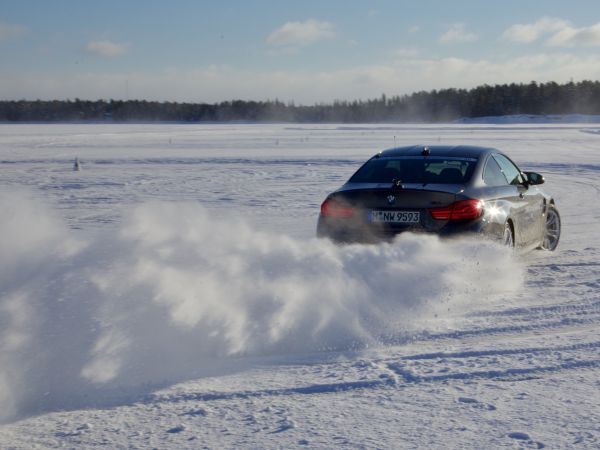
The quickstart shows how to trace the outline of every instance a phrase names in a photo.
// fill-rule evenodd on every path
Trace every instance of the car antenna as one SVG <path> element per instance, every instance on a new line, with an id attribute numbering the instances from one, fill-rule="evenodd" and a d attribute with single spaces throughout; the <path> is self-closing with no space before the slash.
<path id="1" fill-rule="evenodd" d="M 424 146 L 422 150 L 421 155 L 426 157 L 430 155 L 430 151 L 429 147 L 425 146 Z M 427 183 L 425 179 L 425 175 L 423 175 L 423 186 L 424 188 Z"/>

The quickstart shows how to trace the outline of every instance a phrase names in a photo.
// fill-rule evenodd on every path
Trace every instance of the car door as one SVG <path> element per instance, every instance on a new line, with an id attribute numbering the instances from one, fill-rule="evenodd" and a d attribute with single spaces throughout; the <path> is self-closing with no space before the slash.
<path id="1" fill-rule="evenodd" d="M 512 215 L 515 229 L 515 241 L 522 246 L 527 246 L 533 244 L 539 237 L 539 229 L 541 223 L 543 208 L 543 197 L 537 188 L 528 186 L 524 177 L 520 170 L 509 158 L 504 155 L 496 152 L 493 157 L 498 164 L 507 181 L 513 190 L 513 195 L 511 195 L 511 200 L 513 207 Z"/>
<path id="2" fill-rule="evenodd" d="M 491 154 L 485 163 L 483 174 L 483 180 L 485 185 L 484 192 L 485 201 L 491 204 L 496 213 L 490 216 L 491 227 L 497 235 L 502 236 L 505 224 L 509 218 L 512 222 L 515 230 L 514 242 L 521 245 L 520 234 L 518 234 L 517 229 L 521 230 L 521 211 L 524 204 L 523 200 L 519 195 L 518 189 L 515 185 L 511 185 L 495 158 Z"/>

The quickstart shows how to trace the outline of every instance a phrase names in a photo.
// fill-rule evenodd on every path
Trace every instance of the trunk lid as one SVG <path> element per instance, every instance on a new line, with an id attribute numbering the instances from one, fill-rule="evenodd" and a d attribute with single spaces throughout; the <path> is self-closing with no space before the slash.
<path id="1" fill-rule="evenodd" d="M 456 200 L 457 194 L 465 190 L 463 185 L 438 185 L 406 184 L 401 188 L 391 187 L 389 183 L 370 186 L 355 183 L 354 186 L 346 185 L 332 196 L 336 200 L 355 209 L 356 213 L 352 221 L 354 227 L 376 235 L 392 235 L 405 230 L 424 231 L 438 231 L 449 221 L 443 220 L 434 220 L 428 210 L 432 208 L 436 208 L 448 206 Z"/>
<path id="2" fill-rule="evenodd" d="M 335 197 L 343 200 L 356 208 L 365 209 L 395 209 L 416 208 L 423 209 L 446 206 L 454 202 L 456 198 L 456 194 L 463 191 L 463 185 L 437 185 L 431 184 L 424 186 L 420 184 L 412 185 L 405 185 L 401 188 L 393 188 L 388 184 L 376 184 L 369 186 L 359 186 L 355 184 L 354 186 L 349 185 L 345 186 L 336 193 Z"/>

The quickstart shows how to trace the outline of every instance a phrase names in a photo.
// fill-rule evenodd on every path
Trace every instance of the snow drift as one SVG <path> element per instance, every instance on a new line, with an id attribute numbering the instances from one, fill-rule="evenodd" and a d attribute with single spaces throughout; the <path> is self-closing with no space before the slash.
<path id="1" fill-rule="evenodd" d="M 380 343 L 386 338 L 416 331 L 440 312 L 459 311 L 494 294 L 520 288 L 521 272 L 508 251 L 485 241 L 441 241 L 432 236 L 406 235 L 389 244 L 337 246 L 325 240 L 298 240 L 254 230 L 233 214 L 221 219 L 197 204 L 147 203 L 130 211 L 120 229 L 92 236 L 76 236 L 50 209 L 23 192 L 0 194 L 0 207 L 4 213 L 0 226 L 0 418 L 5 420 L 42 411 L 104 404 L 119 400 L 120 388 L 132 394 L 132 385 L 150 387 L 195 377 L 217 370 L 218 363 L 240 357 L 312 352 L 331 349 L 357 349 Z"/>

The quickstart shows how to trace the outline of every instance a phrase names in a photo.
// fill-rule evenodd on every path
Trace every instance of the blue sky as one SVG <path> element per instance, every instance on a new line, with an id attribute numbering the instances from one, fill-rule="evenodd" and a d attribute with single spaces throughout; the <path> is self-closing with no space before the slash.
<path id="1" fill-rule="evenodd" d="M 234 99 L 277 99 L 307 104 L 338 99 L 361 99 L 451 87 L 470 87 L 487 83 L 600 79 L 600 0 L 555 1 L 506 0 L 502 2 L 472 1 L 294 1 L 137 1 L 0 0 L 0 99 L 111 99 L 144 99 L 166 101 L 211 102 Z"/>

